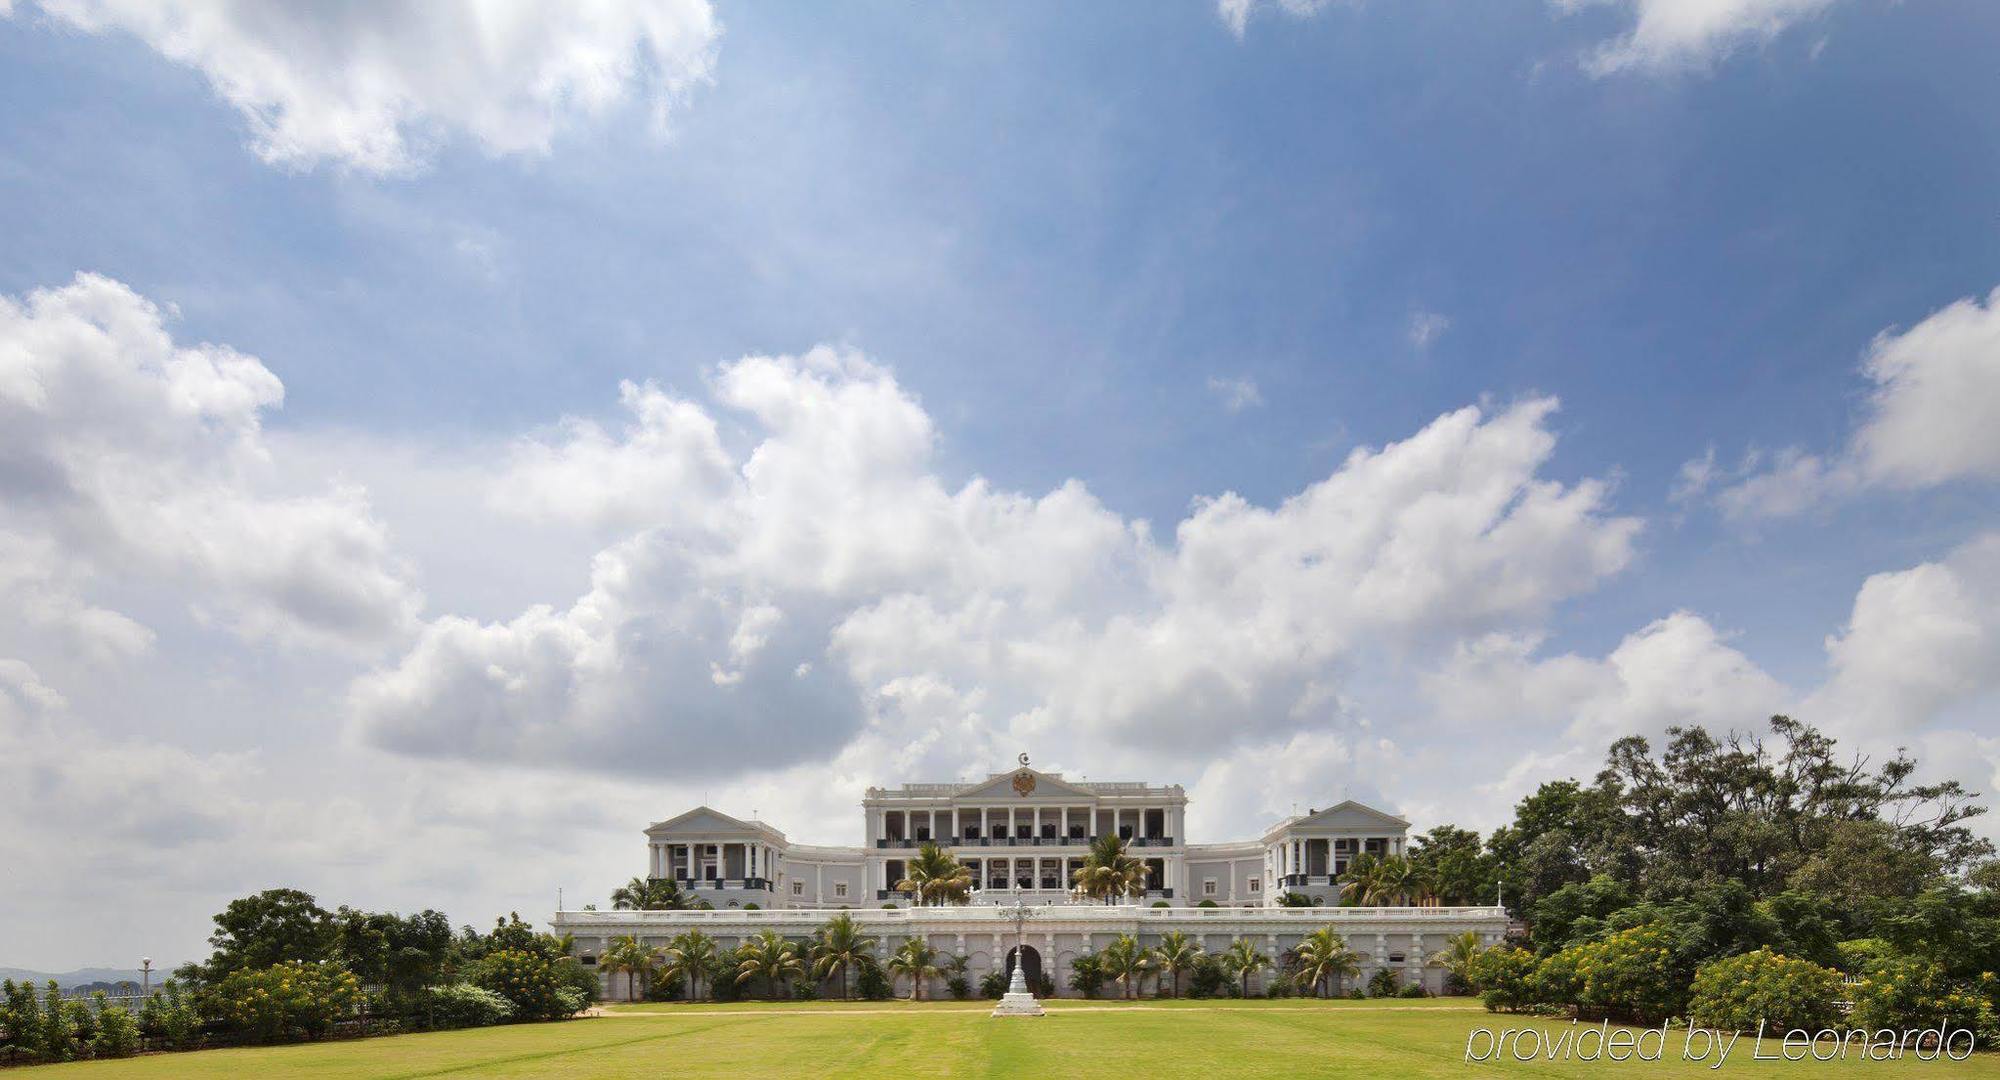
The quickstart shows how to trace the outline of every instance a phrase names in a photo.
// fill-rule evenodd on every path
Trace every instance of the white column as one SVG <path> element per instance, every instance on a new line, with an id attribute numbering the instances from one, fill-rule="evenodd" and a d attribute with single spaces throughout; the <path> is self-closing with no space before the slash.
<path id="1" fill-rule="evenodd" d="M 962 839 L 962 831 L 958 806 L 954 803 L 951 809 L 951 839 L 954 844 L 960 843 Z"/>
<path id="2" fill-rule="evenodd" d="M 1119 835 L 1122 823 L 1122 809 L 1118 807 L 1114 806 L 1113 811 L 1113 819 L 1111 832 L 1114 837 Z"/>
<path id="3" fill-rule="evenodd" d="M 933 843 L 938 840 L 936 808 L 934 807 L 929 810 L 929 832 Z"/>
<path id="4" fill-rule="evenodd" d="M 980 817 L 980 837 L 985 838 L 990 837 L 990 829 L 988 817 L 988 808 L 983 806 L 979 809 Z"/>
<path id="5" fill-rule="evenodd" d="M 695 845 L 691 843 L 683 845 L 688 878 L 691 882 L 697 875 L 697 867 L 695 851 Z"/>
<path id="6" fill-rule="evenodd" d="M 1017 826 L 1015 808 L 1011 803 L 1008 807 L 1007 824 L 1007 836 L 1011 840 L 1017 835 Z"/>

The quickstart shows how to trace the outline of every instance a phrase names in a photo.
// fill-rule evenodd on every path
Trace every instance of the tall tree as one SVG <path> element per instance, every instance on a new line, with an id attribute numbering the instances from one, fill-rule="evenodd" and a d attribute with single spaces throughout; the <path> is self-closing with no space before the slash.
<path id="1" fill-rule="evenodd" d="M 628 883 L 614 890 L 611 895 L 612 907 L 617 910 L 675 910 L 689 907 L 690 899 L 672 879 L 633 877 Z"/>
<path id="2" fill-rule="evenodd" d="M 1203 955 L 1203 950 L 1184 932 L 1176 930 L 1164 934 L 1160 943 L 1154 950 L 1154 960 L 1161 975 L 1168 980 L 1169 997 L 1179 996 L 1179 976 L 1181 972 L 1192 969 Z"/>
<path id="3" fill-rule="evenodd" d="M 905 877 L 896 884 L 897 890 L 912 892 L 920 904 L 964 903 L 969 901 L 973 882 L 972 872 L 947 850 L 934 843 L 925 842 L 908 864 Z"/>
<path id="4" fill-rule="evenodd" d="M 760 976 L 766 979 L 769 996 L 775 1000 L 778 996 L 778 987 L 781 981 L 787 984 L 807 973 L 797 944 L 787 940 L 774 931 L 766 929 L 736 949 L 738 963 L 735 982 L 741 984 Z"/>
<path id="5" fill-rule="evenodd" d="M 851 1000 L 849 972 L 857 966 L 866 962 L 873 952 L 877 939 L 862 934 L 858 925 L 849 914 L 843 912 L 836 915 L 817 930 L 810 950 L 815 976 L 822 979 L 835 972 L 839 974 L 843 999 Z"/>
<path id="6" fill-rule="evenodd" d="M 1291 953 L 1291 972 L 1294 979 L 1311 988 L 1315 996 L 1324 996 L 1332 980 L 1353 977 L 1359 972 L 1359 958 L 1348 947 L 1343 937 L 1331 925 L 1308 933 Z"/>
<path id="7" fill-rule="evenodd" d="M 609 942 L 599 959 L 599 967 L 605 971 L 627 974 L 627 1001 L 636 1001 L 640 997 L 643 985 L 656 963 L 653 951 L 641 943 L 637 937 L 628 935 L 616 938 Z"/>
<path id="8" fill-rule="evenodd" d="M 1133 935 L 1121 934 L 1098 955 L 1101 969 L 1120 984 L 1122 996 L 1129 999 L 1136 995 L 1138 981 L 1151 966 L 1152 959 L 1148 950 L 1144 949 Z"/>
<path id="9" fill-rule="evenodd" d="M 922 1001 L 923 990 L 928 980 L 942 973 L 937 961 L 939 952 L 922 937 L 917 936 L 906 939 L 890 958 L 886 966 L 891 973 L 908 977 L 911 981 L 911 1001 Z"/>
<path id="10" fill-rule="evenodd" d="M 1272 964 L 1270 957 L 1260 950 L 1254 942 L 1245 938 L 1236 938 L 1224 951 L 1219 958 L 1226 971 L 1239 980 L 1240 992 L 1246 999 L 1249 995 L 1249 979 L 1258 971 Z"/>
<path id="11" fill-rule="evenodd" d="M 688 930 L 673 938 L 661 951 L 662 973 L 668 977 L 678 977 L 686 980 L 688 1000 L 698 1000 L 701 983 L 715 963 L 719 950 L 714 940 L 700 930 Z"/>
<path id="12" fill-rule="evenodd" d="M 1128 896 L 1143 897 L 1148 874 L 1144 862 L 1130 855 L 1127 843 L 1115 835 L 1107 834 L 1098 837 L 1093 841 L 1073 879 L 1074 889 L 1085 896 L 1109 904 Z"/>

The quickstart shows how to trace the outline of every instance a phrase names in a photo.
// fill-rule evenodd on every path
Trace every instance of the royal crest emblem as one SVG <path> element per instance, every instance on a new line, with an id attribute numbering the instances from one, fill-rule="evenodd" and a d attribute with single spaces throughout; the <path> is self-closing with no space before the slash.
<path id="1" fill-rule="evenodd" d="M 1012 777 L 1012 788 L 1019 795 L 1024 797 L 1032 793 L 1036 786 L 1036 777 L 1031 771 L 1024 769 Z"/>

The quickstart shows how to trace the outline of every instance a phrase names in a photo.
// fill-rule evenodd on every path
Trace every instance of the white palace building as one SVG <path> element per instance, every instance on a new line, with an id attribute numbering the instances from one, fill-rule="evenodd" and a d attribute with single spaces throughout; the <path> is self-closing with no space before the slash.
<path id="1" fill-rule="evenodd" d="M 648 876 L 674 879 L 706 907 L 671 911 L 558 911 L 555 931 L 574 936 L 577 954 L 592 964 L 610 939 L 630 935 L 655 945 L 696 926 L 729 947 L 768 928 L 803 941 L 836 910 L 848 910 L 886 957 L 905 937 L 924 935 L 945 954 L 969 956 L 973 981 L 991 970 L 1013 967 L 1014 927 L 997 908 L 1024 902 L 1036 908 L 1026 925 L 1024 962 L 1031 977 L 1046 970 L 1067 995 L 1068 960 L 1127 933 L 1150 945 L 1169 930 L 1183 930 L 1211 951 L 1248 936 L 1277 956 L 1310 931 L 1333 924 L 1364 957 L 1363 980 L 1381 967 L 1436 990 L 1443 974 L 1423 963 L 1448 937 L 1471 929 L 1491 943 L 1506 933 L 1506 914 L 1497 907 L 1339 907 L 1337 881 L 1350 859 L 1362 853 L 1403 854 L 1409 822 L 1352 800 L 1289 817 L 1250 841 L 1195 844 L 1184 835 L 1187 798 L 1180 785 L 1072 780 L 1028 767 L 1025 754 L 1018 768 L 973 782 L 913 784 L 864 792 L 865 845 L 860 848 L 793 844 L 773 826 L 700 807 L 646 828 Z M 1094 837 L 1119 835 L 1149 868 L 1146 894 L 1128 904 L 1108 905 L 1075 897 L 1068 888 Z M 973 871 L 975 885 L 970 904 L 919 908 L 895 888 L 914 849 L 929 841 L 945 847 Z M 1287 892 L 1311 896 L 1320 907 L 1283 907 L 1277 901 Z"/>

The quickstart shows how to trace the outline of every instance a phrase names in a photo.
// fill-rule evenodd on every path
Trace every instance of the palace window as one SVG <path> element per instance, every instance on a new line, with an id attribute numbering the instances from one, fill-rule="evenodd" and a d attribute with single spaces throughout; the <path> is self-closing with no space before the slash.
<path id="1" fill-rule="evenodd" d="M 1212 896 L 1216 895 L 1218 890 L 1216 879 L 1204 879 L 1203 884 L 1203 894 L 1206 896 Z"/>
<path id="2" fill-rule="evenodd" d="M 791 894 L 796 897 L 803 895 L 803 881 L 795 881 L 791 883 Z"/>
<path id="3" fill-rule="evenodd" d="M 848 894 L 848 884 L 845 882 L 836 882 L 834 885 L 834 896 L 841 898 L 845 898 Z"/>
<path id="4" fill-rule="evenodd" d="M 1247 891 L 1252 894 L 1256 894 L 1260 892 L 1261 888 L 1260 878 L 1252 877 L 1247 880 Z"/>

